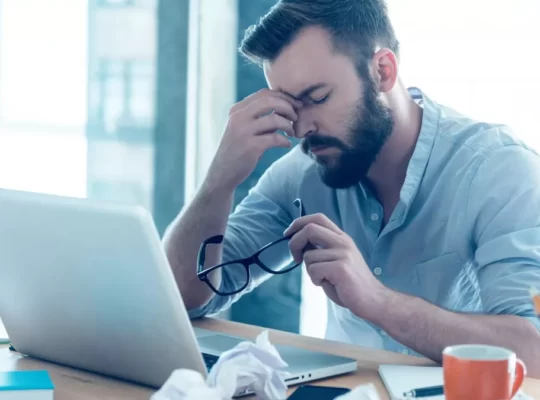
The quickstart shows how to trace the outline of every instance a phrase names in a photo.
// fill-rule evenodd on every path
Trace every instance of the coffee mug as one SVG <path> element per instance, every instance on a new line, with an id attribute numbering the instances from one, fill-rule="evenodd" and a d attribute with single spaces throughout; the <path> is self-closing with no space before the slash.
<path id="1" fill-rule="evenodd" d="M 522 360 L 517 358 L 515 353 L 505 348 L 486 345 L 458 345 L 447 347 L 443 352 L 443 369 L 445 400 L 462 400 L 466 399 L 483 400 L 508 400 L 512 399 L 521 386 L 526 375 L 526 367 Z"/>

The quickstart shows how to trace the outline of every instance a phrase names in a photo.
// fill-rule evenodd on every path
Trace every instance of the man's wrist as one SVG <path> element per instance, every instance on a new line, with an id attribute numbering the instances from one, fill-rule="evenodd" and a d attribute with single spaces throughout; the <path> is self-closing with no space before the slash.
<path id="1" fill-rule="evenodd" d="M 228 196 L 235 193 L 236 187 L 227 183 L 223 180 L 218 179 L 210 176 L 206 176 L 201 185 L 199 192 L 201 196 L 217 196 L 215 195 Z"/>
<path id="2" fill-rule="evenodd" d="M 365 306 L 357 310 L 353 310 L 354 313 L 361 318 L 366 320 L 376 325 L 380 326 L 381 320 L 385 320 L 392 303 L 393 304 L 397 301 L 396 298 L 399 294 L 391 289 L 379 283 L 372 291 L 370 297 L 367 302 L 364 302 Z"/>

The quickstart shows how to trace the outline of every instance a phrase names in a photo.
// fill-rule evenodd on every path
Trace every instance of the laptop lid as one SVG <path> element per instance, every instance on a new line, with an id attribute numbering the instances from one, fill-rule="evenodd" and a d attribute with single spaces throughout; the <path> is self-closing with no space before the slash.
<path id="1" fill-rule="evenodd" d="M 0 189 L 0 315 L 14 347 L 20 352 L 39 358 L 152 386 L 161 386 L 175 368 L 188 368 L 196 370 L 206 376 L 206 369 L 191 325 L 150 213 L 139 207 L 119 206 L 88 200 Z"/>

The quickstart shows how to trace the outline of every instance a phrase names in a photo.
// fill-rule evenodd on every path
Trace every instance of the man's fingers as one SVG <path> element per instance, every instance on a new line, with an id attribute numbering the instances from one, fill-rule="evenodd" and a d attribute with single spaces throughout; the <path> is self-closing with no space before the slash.
<path id="1" fill-rule="evenodd" d="M 319 286 L 326 282 L 332 285 L 334 281 L 333 276 L 336 269 L 333 261 L 327 262 L 322 262 L 311 264 L 307 269 L 308 274 L 314 285 Z"/>
<path id="2" fill-rule="evenodd" d="M 304 251 L 303 256 L 303 260 L 306 266 L 317 263 L 337 260 L 342 252 L 342 249 L 333 249 L 315 248 Z"/>
<path id="3" fill-rule="evenodd" d="M 255 121 L 251 122 L 253 127 L 251 130 L 254 134 L 259 135 L 270 133 L 273 133 L 279 130 L 286 132 L 290 136 L 294 136 L 294 130 L 293 126 L 289 120 L 280 115 L 274 113 L 267 116 L 259 118 Z"/>
<path id="4" fill-rule="evenodd" d="M 295 219 L 291 225 L 285 230 L 284 235 L 289 236 L 302 229 L 309 224 L 314 224 L 322 226 L 338 234 L 342 234 L 343 232 L 338 226 L 331 221 L 328 217 L 321 213 L 309 215 Z"/>
<path id="5" fill-rule="evenodd" d="M 341 242 L 342 238 L 334 232 L 322 226 L 314 224 L 308 224 L 291 238 L 289 242 L 289 247 L 293 257 L 296 262 L 301 262 L 303 259 L 303 253 L 307 245 L 310 244 L 316 247 L 329 248 L 341 248 Z"/>
<path id="6" fill-rule="evenodd" d="M 253 102 L 246 111 L 250 113 L 253 118 L 263 118 L 273 113 L 280 115 L 291 121 L 297 121 L 298 116 L 291 102 L 275 96 L 265 96 Z"/>
<path id="7" fill-rule="evenodd" d="M 307 266 L 307 271 L 310 278 L 314 285 L 322 287 L 325 293 L 333 302 L 342 307 L 344 307 L 343 303 L 340 299 L 335 286 L 336 279 L 335 275 L 338 270 L 334 261 L 330 261 L 326 262 L 319 262 Z"/>
<path id="8" fill-rule="evenodd" d="M 282 99 L 291 103 L 294 108 L 301 108 L 303 103 L 289 96 L 284 93 L 276 91 L 272 91 L 271 89 L 266 88 L 258 91 L 248 96 L 241 101 L 237 103 L 231 108 L 229 112 L 229 116 L 249 106 L 254 102 L 261 98 L 268 97 L 274 97 Z"/>
<path id="9" fill-rule="evenodd" d="M 288 138 L 281 134 L 277 133 L 266 133 L 268 134 L 261 135 L 257 137 L 259 148 L 262 152 L 268 149 L 275 147 L 281 147 L 288 148 L 292 146 L 291 142 Z"/>

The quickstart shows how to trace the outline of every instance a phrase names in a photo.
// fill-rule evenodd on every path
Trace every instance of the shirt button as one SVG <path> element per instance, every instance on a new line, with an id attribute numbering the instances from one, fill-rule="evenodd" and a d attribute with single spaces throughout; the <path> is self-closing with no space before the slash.
<path id="1" fill-rule="evenodd" d="M 377 213 L 373 213 L 372 215 L 371 213 L 371 217 L 372 221 L 378 221 L 379 219 L 379 215 Z"/>
<path id="2" fill-rule="evenodd" d="M 375 269 L 374 267 L 374 274 L 378 276 L 382 274 L 382 269 L 380 267 L 376 267 Z"/>
<path id="3" fill-rule="evenodd" d="M 401 352 L 402 354 L 409 355 L 410 353 L 411 352 L 407 349 L 403 349 Z"/>

